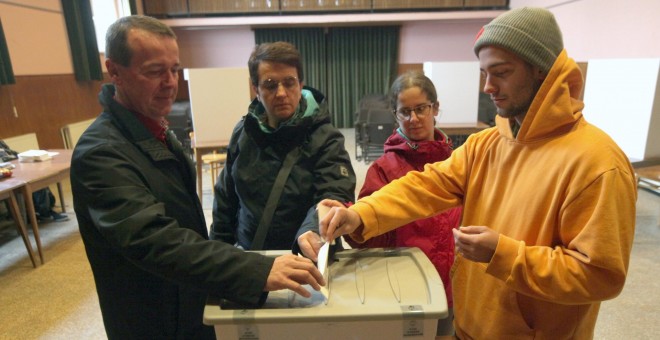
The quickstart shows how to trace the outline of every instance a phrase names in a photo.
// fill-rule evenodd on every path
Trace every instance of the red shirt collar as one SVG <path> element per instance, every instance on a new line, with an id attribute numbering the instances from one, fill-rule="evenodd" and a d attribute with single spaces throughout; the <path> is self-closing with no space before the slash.
<path id="1" fill-rule="evenodd" d="M 168 127 L 169 123 L 164 117 L 157 121 L 138 113 L 134 113 L 136 116 L 151 133 L 153 136 L 164 144 L 166 144 L 166 131 Z"/>

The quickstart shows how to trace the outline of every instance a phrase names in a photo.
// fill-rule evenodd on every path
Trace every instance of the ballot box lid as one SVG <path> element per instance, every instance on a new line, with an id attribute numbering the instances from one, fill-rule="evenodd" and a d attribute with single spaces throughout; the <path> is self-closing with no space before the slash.
<path id="1" fill-rule="evenodd" d="M 289 290 L 271 291 L 265 303 L 260 308 L 246 308 L 210 298 L 204 310 L 204 323 L 208 325 L 257 323 L 269 323 L 334 322 L 366 320 L 373 321 L 410 319 L 440 319 L 448 317 L 447 303 L 443 284 L 435 268 L 425 254 L 417 248 L 389 248 L 351 249 L 338 252 L 334 255 L 334 261 L 329 265 L 328 298 L 308 286 L 304 287 L 313 294 L 310 298 L 305 298 Z M 288 252 L 282 251 L 267 251 L 259 253 L 269 256 L 278 256 Z"/>

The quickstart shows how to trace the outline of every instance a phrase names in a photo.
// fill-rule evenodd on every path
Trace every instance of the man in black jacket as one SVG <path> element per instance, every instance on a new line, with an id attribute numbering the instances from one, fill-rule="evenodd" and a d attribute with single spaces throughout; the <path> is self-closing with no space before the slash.
<path id="1" fill-rule="evenodd" d="M 237 124 L 231 137 L 225 166 L 216 184 L 211 238 L 219 239 L 245 249 L 291 249 L 296 253 L 301 251 L 315 261 L 320 242 L 316 204 L 327 197 L 346 203 L 354 200 L 355 176 L 348 154 L 344 147 L 344 137 L 331 123 L 326 101 L 322 93 L 310 87 L 303 87 L 303 73 L 300 53 L 291 43 L 276 42 L 257 45 L 248 62 L 251 84 L 256 97 L 249 107 L 247 115 Z"/>
<path id="2" fill-rule="evenodd" d="M 308 284 L 317 290 L 324 284 L 322 276 L 310 260 L 292 255 L 273 258 L 245 252 L 225 243 L 209 240 L 202 208 L 195 190 L 195 172 L 191 162 L 172 133 L 167 130 L 165 117 L 170 111 L 177 92 L 177 83 L 180 66 L 176 37 L 171 29 L 153 18 L 138 16 L 120 18 L 108 30 L 106 38 L 106 66 L 113 83 L 104 85 L 99 96 L 104 111 L 79 139 L 73 154 L 71 176 L 74 206 L 81 233 L 94 276 L 107 335 L 111 339 L 215 339 L 213 328 L 201 324 L 206 295 L 211 294 L 243 304 L 256 304 L 264 297 L 264 292 L 288 288 L 308 298 L 311 294 L 301 285 Z"/>

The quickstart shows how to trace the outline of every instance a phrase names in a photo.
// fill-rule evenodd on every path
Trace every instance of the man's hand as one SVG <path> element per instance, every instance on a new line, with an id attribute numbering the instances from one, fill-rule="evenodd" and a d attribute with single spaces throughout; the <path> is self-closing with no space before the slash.
<path id="1" fill-rule="evenodd" d="M 318 204 L 331 208 L 328 212 L 319 222 L 319 229 L 320 235 L 324 235 L 326 239 L 331 240 L 341 236 L 352 232 L 362 224 L 360 216 L 355 212 L 348 209 L 340 202 L 333 200 L 325 199 Z"/>
<path id="2" fill-rule="evenodd" d="M 290 255 L 284 255 L 276 258 L 269 274 L 264 291 L 272 291 L 284 289 L 288 289 L 293 291 L 306 298 L 311 297 L 311 293 L 302 286 L 308 283 L 314 290 L 319 291 L 321 286 L 325 286 L 325 282 L 322 275 L 311 260 L 300 256 Z"/>
<path id="3" fill-rule="evenodd" d="M 318 261 L 318 253 L 325 240 L 325 239 L 319 235 L 324 235 L 311 231 L 307 231 L 298 237 L 298 245 L 304 256 L 311 259 L 316 262 Z M 345 207 L 341 202 L 334 200 L 327 199 L 318 203 L 316 208 L 319 220 L 319 221 L 323 219 L 329 211 L 331 207 Z"/>
<path id="4" fill-rule="evenodd" d="M 323 244 L 319 235 L 312 231 L 307 231 L 298 237 L 298 245 L 300 249 L 304 256 L 316 262 L 318 258 L 319 249 Z"/>
<path id="5" fill-rule="evenodd" d="M 499 238 L 499 233 L 485 226 L 462 226 L 453 230 L 457 252 L 463 255 L 463 257 L 471 261 L 487 263 L 491 260 L 497 246 Z"/>

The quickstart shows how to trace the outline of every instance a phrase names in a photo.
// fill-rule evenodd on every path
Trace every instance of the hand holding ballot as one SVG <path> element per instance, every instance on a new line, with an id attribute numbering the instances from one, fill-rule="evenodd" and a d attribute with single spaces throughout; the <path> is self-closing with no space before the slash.
<path id="1" fill-rule="evenodd" d="M 334 200 L 327 199 L 320 201 L 319 206 L 323 205 L 330 208 L 325 216 L 319 220 L 319 229 L 320 235 L 326 239 L 333 239 L 352 232 L 363 224 L 362 223 L 360 216 L 355 212 L 347 208 L 340 202 Z"/>
<path id="2" fill-rule="evenodd" d="M 299 248 L 304 256 L 318 263 L 319 253 L 323 246 L 328 240 L 332 240 L 330 245 L 335 245 L 334 239 L 328 239 L 324 238 L 322 233 L 317 233 L 313 231 L 309 231 L 299 236 L 297 240 Z M 335 206 L 344 207 L 343 203 L 333 200 L 327 199 L 317 204 L 316 209 L 319 223 L 329 211 L 331 207 Z"/>
<path id="3" fill-rule="evenodd" d="M 312 231 L 308 231 L 299 236 L 297 240 L 299 248 L 304 256 L 316 262 L 318 259 L 318 254 L 320 249 L 323 244 L 322 239 L 317 233 Z"/>
<path id="4" fill-rule="evenodd" d="M 311 293 L 303 287 L 303 284 L 309 284 L 314 290 L 319 291 L 322 285 L 326 284 L 321 273 L 316 267 L 312 261 L 303 257 L 292 255 L 284 255 L 276 258 L 269 274 L 264 291 L 273 291 L 283 289 L 288 289 L 297 293 L 306 298 L 311 297 Z"/>

